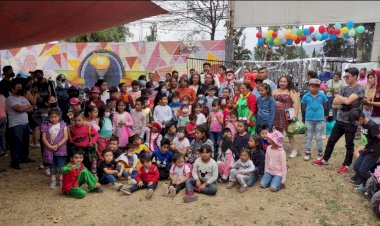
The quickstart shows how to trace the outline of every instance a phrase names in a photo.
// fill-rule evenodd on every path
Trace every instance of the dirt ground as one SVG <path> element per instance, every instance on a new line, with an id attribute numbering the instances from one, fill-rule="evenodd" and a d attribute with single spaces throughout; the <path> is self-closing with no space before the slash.
<path id="1" fill-rule="evenodd" d="M 218 184 L 217 196 L 211 197 L 199 195 L 198 201 L 187 204 L 183 203 L 184 190 L 173 199 L 160 196 L 160 186 L 150 201 L 144 198 L 145 191 L 139 191 L 128 197 L 114 190 L 110 187 L 105 187 L 103 194 L 90 193 L 85 199 L 78 200 L 61 195 L 59 189 L 51 190 L 49 186 L 50 180 L 35 168 L 39 165 L 40 157 L 40 150 L 31 150 L 31 159 L 39 160 L 35 163 L 23 164 L 21 171 L 16 171 L 9 168 L 9 157 L 0 157 L 0 168 L 7 167 L 7 171 L 0 174 L 0 225 L 54 225 L 54 219 L 61 216 L 62 220 L 55 225 L 178 225 L 313 225 L 380 225 L 380 222 L 373 213 L 368 199 L 354 191 L 353 187 L 348 178 L 354 174 L 352 170 L 346 175 L 341 175 L 336 172 L 344 157 L 343 138 L 338 144 L 328 166 L 320 167 L 311 165 L 311 161 L 305 162 L 301 155 L 295 159 L 288 159 L 288 178 L 285 189 L 273 194 L 267 189 L 260 189 L 257 183 L 244 194 L 238 193 L 237 189 L 227 190 L 224 184 Z M 304 138 L 301 134 L 297 139 L 302 150 Z M 314 150 L 311 157 L 315 157 Z"/>

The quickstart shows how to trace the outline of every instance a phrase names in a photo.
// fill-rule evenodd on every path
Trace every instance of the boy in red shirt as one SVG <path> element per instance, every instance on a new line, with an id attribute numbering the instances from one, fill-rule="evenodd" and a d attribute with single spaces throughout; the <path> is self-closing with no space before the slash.
<path id="1" fill-rule="evenodd" d="M 146 198 L 148 199 L 152 197 L 154 190 L 156 189 L 159 177 L 159 172 L 156 166 L 152 164 L 152 162 L 149 155 L 144 154 L 140 159 L 140 161 L 143 165 L 144 166 L 140 168 L 136 177 L 136 182 L 138 183 L 134 185 L 130 188 L 126 189 L 121 189 L 120 191 L 127 195 L 131 195 L 134 192 L 140 189 L 144 188 L 148 188 L 148 190 L 146 194 Z"/>
<path id="2" fill-rule="evenodd" d="M 192 114 L 189 116 L 189 120 L 190 120 L 185 127 L 185 132 L 186 130 L 187 137 L 189 140 L 190 143 L 194 138 L 195 136 L 195 130 L 197 126 L 196 121 L 197 123 L 197 116 L 196 114 Z"/>
<path id="3" fill-rule="evenodd" d="M 90 173 L 90 171 L 82 164 L 84 156 L 83 150 L 80 148 L 76 148 L 73 152 L 73 154 L 68 164 L 61 168 L 60 172 L 63 174 L 62 187 L 62 193 L 70 196 L 74 198 L 80 199 L 85 197 L 87 193 L 84 189 L 80 188 L 81 184 L 87 183 L 89 190 L 98 193 L 100 193 L 104 191 L 100 188 L 100 184 L 96 182 L 96 179 L 94 175 Z"/>

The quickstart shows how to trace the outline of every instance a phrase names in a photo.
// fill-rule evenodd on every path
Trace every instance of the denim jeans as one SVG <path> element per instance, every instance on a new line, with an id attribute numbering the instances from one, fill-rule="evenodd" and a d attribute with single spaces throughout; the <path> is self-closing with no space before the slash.
<path id="1" fill-rule="evenodd" d="M 276 190 L 276 191 L 280 190 L 282 183 L 282 178 L 281 176 L 273 175 L 269 174 L 271 173 L 265 172 L 260 183 L 260 186 L 266 188 L 270 186 L 270 188 Z"/>
<path id="2" fill-rule="evenodd" d="M 376 164 L 377 160 L 379 156 L 372 152 L 370 153 L 361 153 L 355 163 L 353 168 L 355 172 L 359 175 L 360 175 L 362 183 L 365 185 L 367 180 L 371 177 L 370 171 Z"/>
<path id="3" fill-rule="evenodd" d="M 6 151 L 6 137 L 5 137 L 7 125 L 7 118 L 0 118 L 0 154 L 7 152 Z"/>
<path id="4" fill-rule="evenodd" d="M 203 190 L 199 190 L 198 192 L 203 194 L 210 195 L 215 195 L 217 191 L 217 186 L 215 182 L 214 183 L 207 185 Z M 186 186 L 186 191 L 191 191 L 191 192 L 195 190 L 197 191 L 194 187 L 196 184 L 196 180 L 193 178 L 190 178 L 185 181 Z M 203 182 L 201 181 L 201 183 L 205 183 Z"/>
<path id="5" fill-rule="evenodd" d="M 53 161 L 50 167 L 51 167 L 51 175 L 56 175 L 63 166 L 65 165 L 67 156 L 53 156 Z"/>
<path id="6" fill-rule="evenodd" d="M 217 155 L 218 150 L 217 148 L 220 142 L 222 136 L 222 132 L 221 131 L 219 132 L 214 132 L 210 131 L 210 140 L 213 141 L 215 153 L 214 154 L 215 158 Z"/>
<path id="7" fill-rule="evenodd" d="M 22 160 L 27 159 L 29 154 L 29 126 L 30 125 L 27 124 L 23 125 L 19 125 L 12 127 L 9 128 L 10 145 L 11 163 L 13 165 L 18 165 L 21 159 Z"/>
<path id="8" fill-rule="evenodd" d="M 247 186 L 250 187 L 251 187 L 256 183 L 259 178 L 259 173 L 256 169 L 255 171 L 251 176 L 247 182 Z"/>
<path id="9" fill-rule="evenodd" d="M 323 152 L 323 145 L 322 138 L 325 121 L 311 121 L 307 120 L 305 124 L 306 124 L 307 128 L 307 134 L 306 143 L 305 147 L 306 151 L 310 151 L 312 146 L 312 141 L 314 136 L 316 137 L 317 147 L 318 152 L 321 153 Z"/>
<path id="10" fill-rule="evenodd" d="M 354 150 L 354 140 L 357 127 L 355 124 L 351 123 L 347 123 L 340 121 L 336 121 L 336 123 L 333 128 L 330 136 L 327 143 L 323 159 L 326 161 L 328 161 L 334 149 L 335 145 L 343 135 L 345 135 L 346 149 L 346 153 L 345 158 L 343 164 L 345 166 L 350 166 L 352 162 Z"/>
<path id="11" fill-rule="evenodd" d="M 157 186 L 157 183 L 153 183 L 152 185 L 148 186 L 148 183 L 147 183 L 143 181 L 143 186 L 141 187 L 140 188 L 138 184 L 133 185 L 130 189 L 129 187 L 129 191 L 132 193 L 138 190 L 146 188 L 150 189 L 155 190 Z"/>
<path id="12" fill-rule="evenodd" d="M 108 174 L 104 173 L 102 177 L 99 180 L 100 183 L 102 184 L 106 184 L 113 183 L 117 181 L 118 181 L 118 176 L 114 174 Z M 129 174 L 127 172 L 123 172 L 122 175 L 123 177 L 127 178 Z M 115 167 L 111 170 L 115 170 L 120 171 L 120 168 L 119 167 L 115 168 Z M 133 173 L 132 174 L 133 176 Z"/>

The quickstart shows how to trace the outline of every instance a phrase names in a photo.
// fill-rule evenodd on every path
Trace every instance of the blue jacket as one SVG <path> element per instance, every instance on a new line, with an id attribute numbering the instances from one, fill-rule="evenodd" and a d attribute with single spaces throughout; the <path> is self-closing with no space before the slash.
<path id="1" fill-rule="evenodd" d="M 153 163 L 155 163 L 158 168 L 168 168 L 172 160 L 172 155 L 173 155 L 171 151 L 169 151 L 166 153 L 165 154 L 161 153 L 160 149 L 157 148 L 153 153 L 151 157 Z"/>
<path id="2" fill-rule="evenodd" d="M 331 79 L 333 78 L 333 73 L 331 72 L 323 72 L 319 75 L 319 80 L 320 78 L 321 82 L 326 82 Z"/>
<path id="3" fill-rule="evenodd" d="M 257 107 L 258 111 L 257 113 L 256 124 L 261 125 L 268 124 L 271 128 L 273 125 L 276 113 L 276 103 L 273 97 L 271 96 L 267 96 L 264 100 L 261 96 L 257 98 Z"/>

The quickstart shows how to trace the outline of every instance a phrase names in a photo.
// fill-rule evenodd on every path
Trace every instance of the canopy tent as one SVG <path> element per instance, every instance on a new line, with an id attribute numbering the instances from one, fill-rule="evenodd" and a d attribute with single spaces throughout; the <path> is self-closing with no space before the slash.
<path id="1" fill-rule="evenodd" d="M 161 14 L 168 12 L 150 1 L 4 1 L 0 3 L 0 49 L 4 49 L 20 47 L 43 43 L 63 39 L 97 31 L 134 21 L 144 18 Z"/>

